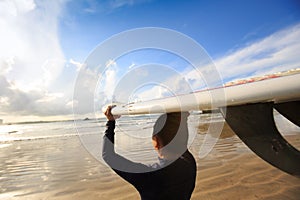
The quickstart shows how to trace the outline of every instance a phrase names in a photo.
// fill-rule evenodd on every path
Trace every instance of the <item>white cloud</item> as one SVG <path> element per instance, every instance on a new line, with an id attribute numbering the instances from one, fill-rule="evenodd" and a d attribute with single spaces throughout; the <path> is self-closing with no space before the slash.
<path id="1" fill-rule="evenodd" d="M 36 4 L 35 4 L 34 0 L 17 0 L 19 1 L 13 0 L 5 0 L 0 2 L 0 13 L 3 15 L 9 15 L 16 16 L 20 14 L 26 13 L 36 8 Z"/>
<path id="2" fill-rule="evenodd" d="M 16 63 L 15 62 L 13 57 L 8 57 L 5 59 L 1 60 L 0 67 L 0 75 L 5 75 L 11 71 L 12 70 L 12 66 Z"/>
<path id="3" fill-rule="evenodd" d="M 108 60 L 106 63 L 106 71 L 104 72 L 105 76 L 103 77 L 104 79 L 103 86 L 101 86 L 105 89 L 103 91 L 107 98 L 111 100 L 113 97 L 114 88 L 116 87 L 117 77 L 117 65 L 115 61 L 113 60 Z"/>
<path id="4" fill-rule="evenodd" d="M 151 0 L 111 0 L 110 2 L 109 0 L 110 6 L 113 9 L 115 9 L 127 6 L 132 6 L 137 4 L 146 3 L 144 2 L 148 2 Z"/>
<path id="5" fill-rule="evenodd" d="M 80 69 L 84 66 L 84 64 L 76 61 L 72 59 L 71 60 L 70 58 L 69 63 L 75 66 L 76 68 L 76 70 L 77 72 L 81 70 Z"/>
<path id="6" fill-rule="evenodd" d="M 86 13 L 92 14 L 104 12 L 106 13 L 110 13 L 123 8 L 125 7 L 129 7 L 134 6 L 140 4 L 151 2 L 153 0 L 87 0 L 89 1 L 85 1 L 85 6 L 81 11 L 82 13 L 82 11 Z M 76 3 L 83 3 L 80 1 L 73 1 Z"/>
<path id="7" fill-rule="evenodd" d="M 70 100 L 72 101 L 68 101 L 66 104 L 66 107 L 72 109 L 73 107 L 77 107 L 78 105 L 78 101 L 74 100 Z"/>
<path id="8" fill-rule="evenodd" d="M 62 1 L 43 1 L 23 0 L 18 1 L 9 0 L 0 2 L 0 36 L 0 60 L 1 68 L 9 69 L 7 75 L 10 80 L 14 80 L 20 87 L 24 85 L 35 87 L 48 86 L 60 74 L 63 67 L 64 56 L 61 49 L 58 36 L 57 34 L 58 18 L 60 12 Z M 8 68 L 8 61 L 11 61 Z"/>
<path id="9" fill-rule="evenodd" d="M 115 67 L 116 66 L 116 62 L 113 60 L 111 59 L 107 61 L 105 65 L 107 68 L 111 67 Z"/>
<path id="10" fill-rule="evenodd" d="M 170 92 L 170 88 L 166 88 L 165 85 L 153 85 L 151 88 L 144 91 L 140 93 L 139 94 L 136 90 L 137 94 L 131 94 L 131 96 L 129 98 L 129 102 L 144 101 L 161 98 L 172 95 Z"/>
<path id="11" fill-rule="evenodd" d="M 137 64 L 133 63 L 127 68 L 130 69 L 131 69 L 135 67 L 136 65 Z"/>
<path id="12" fill-rule="evenodd" d="M 64 97 L 64 94 L 62 93 L 46 93 L 45 91 L 45 93 L 42 98 L 41 98 L 37 100 L 36 99 L 36 103 L 50 103 L 56 100 L 56 99 Z"/>
<path id="13" fill-rule="evenodd" d="M 21 115 L 25 116 L 27 115 L 46 116 L 50 116 L 66 114 L 71 114 L 72 110 L 67 106 L 68 101 L 64 98 L 64 94 L 60 93 L 50 93 L 46 90 L 41 89 L 37 89 L 28 91 L 24 91 L 18 88 L 14 87 L 13 82 L 8 81 L 4 76 L 0 76 L 0 111 L 4 114 L 6 113 L 10 115 Z"/>
<path id="14" fill-rule="evenodd" d="M 298 24 L 279 31 L 267 37 L 243 47 L 245 48 L 238 49 L 233 52 L 215 60 L 216 66 L 223 78 L 243 77 L 255 75 L 261 75 L 267 73 L 271 73 L 289 69 L 296 68 L 300 66 L 300 59 L 299 55 L 300 49 L 300 24 Z"/>
<path id="15" fill-rule="evenodd" d="M 54 115 L 69 114 L 71 110 L 67 108 L 68 97 L 57 92 L 50 92 L 49 89 L 55 82 L 60 75 L 65 65 L 64 55 L 61 49 L 58 33 L 58 19 L 65 1 L 19 0 L 5 0 L 0 2 L 0 93 L 0 113 L 6 117 L 7 115 L 22 116 L 32 115 L 41 116 L 49 116 Z"/>

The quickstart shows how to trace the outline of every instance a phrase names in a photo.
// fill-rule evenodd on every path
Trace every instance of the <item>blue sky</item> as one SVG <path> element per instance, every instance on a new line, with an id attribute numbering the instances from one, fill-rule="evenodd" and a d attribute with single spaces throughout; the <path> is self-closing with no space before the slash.
<path id="1" fill-rule="evenodd" d="M 219 72 L 226 81 L 299 67 L 300 61 L 298 53 L 300 49 L 300 2 L 295 0 L 228 0 L 194 1 L 160 0 L 62 0 L 58 1 L 26 0 L 6 0 L 0 2 L 0 44 L 0 118 L 9 121 L 44 120 L 72 118 L 72 105 L 76 106 L 72 98 L 75 81 L 82 64 L 91 52 L 101 43 L 112 36 L 126 30 L 145 27 L 159 27 L 171 29 L 182 33 L 190 37 L 200 44 L 212 58 Z M 145 58 L 146 51 L 141 57 L 128 56 L 124 63 L 130 65 L 138 63 L 152 62 L 150 57 Z M 121 60 L 113 63 L 114 69 L 120 73 L 122 64 Z M 108 74 L 117 79 L 121 75 L 111 70 Z M 170 56 L 163 60 L 159 61 L 163 64 L 171 63 Z"/>
<path id="2" fill-rule="evenodd" d="M 213 57 L 220 56 L 232 49 L 243 46 L 252 41 L 260 39 L 269 35 L 280 29 L 298 22 L 300 18 L 300 5 L 297 1 L 283 0 L 266 0 L 262 1 L 256 0 L 203 1 L 195 0 L 190 1 L 166 0 L 162 1 L 156 0 L 148 1 L 76 1 L 66 4 L 65 8 L 67 13 L 60 24 L 61 28 L 60 33 L 63 49 L 68 53 L 67 56 L 74 57 L 76 54 L 81 60 L 99 42 L 103 41 L 114 34 L 130 29 L 141 27 L 161 27 L 173 29 L 181 32 L 191 37 L 201 44 L 208 52 Z M 123 6 L 117 7 L 107 2 L 124 2 Z M 72 48 L 72 44 L 79 44 L 78 48 Z"/>

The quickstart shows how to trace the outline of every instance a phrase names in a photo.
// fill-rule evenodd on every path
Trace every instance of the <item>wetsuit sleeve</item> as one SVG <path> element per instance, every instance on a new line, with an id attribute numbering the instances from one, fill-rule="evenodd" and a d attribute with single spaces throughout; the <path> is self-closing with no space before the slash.
<path id="1" fill-rule="evenodd" d="M 114 139 L 115 131 L 114 133 L 115 125 L 115 121 L 108 121 L 106 125 L 107 130 L 106 128 L 105 134 L 103 138 L 103 143 L 102 156 L 105 162 L 120 176 L 129 182 L 134 185 L 138 181 L 139 177 L 139 173 L 135 173 L 138 172 L 143 172 L 147 171 L 149 167 L 140 163 L 133 162 L 121 156 L 115 152 L 114 145 Z"/>

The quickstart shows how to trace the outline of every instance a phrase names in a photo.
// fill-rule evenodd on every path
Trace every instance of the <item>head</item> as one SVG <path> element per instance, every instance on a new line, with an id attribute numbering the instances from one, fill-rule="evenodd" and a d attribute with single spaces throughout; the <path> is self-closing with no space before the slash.
<path id="1" fill-rule="evenodd" d="M 152 138 L 153 147 L 158 151 L 161 158 L 167 154 L 182 154 L 186 151 L 187 147 L 188 136 L 187 119 L 188 115 L 189 117 L 189 112 L 178 112 L 176 113 L 170 113 L 164 114 L 159 117 L 155 123 Z"/>

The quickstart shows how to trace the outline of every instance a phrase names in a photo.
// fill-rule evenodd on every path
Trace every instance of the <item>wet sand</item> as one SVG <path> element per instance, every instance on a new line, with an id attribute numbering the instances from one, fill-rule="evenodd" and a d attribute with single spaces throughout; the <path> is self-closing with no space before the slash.
<path id="1" fill-rule="evenodd" d="M 39 200 L 43 199 L 68 200 L 86 199 L 91 200 L 99 199 L 104 200 L 117 199 L 115 200 L 127 199 L 134 200 L 140 197 L 133 187 L 120 178 L 112 171 L 91 156 L 84 148 L 77 137 L 68 137 L 61 139 L 51 139 L 13 142 L 15 143 L 0 145 L 0 200 Z M 249 150 L 227 127 L 213 150 L 209 155 L 202 159 L 198 158 L 198 148 L 192 145 L 191 150 L 197 160 L 197 169 L 198 167 L 196 186 L 192 198 L 194 200 L 203 199 L 207 200 L 232 199 L 270 199 L 274 200 L 288 199 L 299 200 L 300 194 L 300 179 L 287 174 L 273 167 L 262 160 Z M 287 136 L 299 150 L 300 144 L 300 133 L 293 136 Z"/>
<path id="2" fill-rule="evenodd" d="M 240 156 L 237 158 L 233 159 L 218 166 L 205 169 L 200 168 L 198 172 L 197 185 L 193 194 L 192 199 L 259 199 L 270 199 L 274 200 L 291 199 L 297 200 L 300 196 L 300 180 L 297 178 L 280 171 L 263 161 L 255 155 L 249 153 L 249 154 Z"/>

